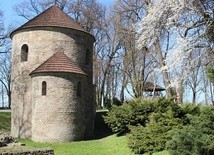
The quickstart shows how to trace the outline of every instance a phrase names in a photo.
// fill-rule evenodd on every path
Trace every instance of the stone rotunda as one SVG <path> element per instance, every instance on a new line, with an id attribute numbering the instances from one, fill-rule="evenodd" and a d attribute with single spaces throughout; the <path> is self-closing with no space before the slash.
<path id="1" fill-rule="evenodd" d="M 35 141 L 42 142 L 62 142 L 86 139 L 93 137 L 94 129 L 95 103 L 95 89 L 93 83 L 93 44 L 95 40 L 91 34 L 87 32 L 76 22 L 56 6 L 52 6 L 11 33 L 12 43 L 12 71 L 11 75 L 12 83 L 12 110 L 11 135 L 15 137 L 29 138 Z"/>

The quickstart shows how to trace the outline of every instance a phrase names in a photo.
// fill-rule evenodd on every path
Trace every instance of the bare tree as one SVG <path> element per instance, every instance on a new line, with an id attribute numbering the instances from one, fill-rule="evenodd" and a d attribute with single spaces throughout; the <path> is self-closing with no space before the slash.
<path id="1" fill-rule="evenodd" d="M 114 68 L 114 64 L 113 62 L 118 53 L 119 49 L 121 48 L 120 41 L 121 40 L 118 40 L 117 36 L 116 32 L 117 33 L 115 25 L 114 20 L 108 20 L 110 21 L 106 22 L 105 27 L 106 28 L 105 33 L 106 39 L 105 39 L 107 44 L 104 47 L 104 51 L 105 51 L 102 55 L 102 60 L 105 60 L 105 64 L 107 64 L 102 68 L 103 76 L 100 86 L 100 104 L 103 101 L 105 88 L 106 83 L 108 75 L 109 74 L 110 76 L 110 71 Z"/>
<path id="2" fill-rule="evenodd" d="M 31 19 L 35 16 L 39 14 L 43 11 L 49 7 L 53 5 L 56 5 L 63 10 L 67 12 L 68 12 L 68 8 L 69 8 L 71 3 L 70 0 L 23 0 L 22 2 L 14 6 L 14 10 L 16 11 L 18 15 L 26 19 L 26 20 L 30 20 Z"/>
<path id="3" fill-rule="evenodd" d="M 10 109 L 11 105 L 11 86 L 10 88 L 11 84 L 11 58 L 9 52 L 7 55 L 6 53 L 4 57 L 3 55 L 0 59 L 0 82 L 3 86 L 3 87 L 6 91 L 6 92 L 8 99 L 8 106 Z"/>
<path id="4" fill-rule="evenodd" d="M 138 50 L 136 41 L 137 39 L 136 30 L 133 25 L 137 23 L 141 18 L 144 8 L 144 1 L 138 1 L 140 0 L 130 1 L 120 0 L 116 1 L 114 6 L 115 12 L 115 17 L 116 15 L 119 19 L 119 23 L 117 23 L 118 31 L 118 37 L 121 39 L 123 52 L 121 56 L 122 61 L 120 66 L 121 72 L 122 81 L 121 88 L 120 97 L 123 102 L 124 98 L 124 91 L 128 83 L 131 87 L 132 93 L 129 94 L 134 96 L 135 97 L 140 97 L 142 94 L 143 86 L 145 78 L 146 55 L 148 51 L 147 51 L 146 47 L 144 48 L 139 49 Z"/>
<path id="5" fill-rule="evenodd" d="M 3 85 L 2 90 L 2 102 L 5 102 L 3 101 L 4 95 L 4 91 L 5 89 L 8 97 L 8 106 L 10 109 L 11 97 L 11 93 L 10 84 L 11 80 L 10 75 L 11 68 L 10 53 L 10 46 L 11 46 L 9 38 L 9 33 L 10 31 L 5 29 L 3 21 L 3 14 L 0 10 L 0 55 L 1 53 L 0 60 L 0 83 Z"/>

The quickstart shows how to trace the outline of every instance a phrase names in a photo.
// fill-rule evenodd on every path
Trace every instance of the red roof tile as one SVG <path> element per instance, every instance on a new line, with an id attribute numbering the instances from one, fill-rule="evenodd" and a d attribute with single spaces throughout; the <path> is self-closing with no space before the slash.
<path id="1" fill-rule="evenodd" d="M 82 69 L 78 67 L 74 64 L 71 61 L 66 55 L 64 52 L 60 51 L 58 52 L 57 52 L 42 64 L 40 66 L 30 73 L 30 75 L 37 73 L 51 73 L 55 72 L 73 73 L 82 74 L 86 75 L 86 74 Z"/>
<path id="2" fill-rule="evenodd" d="M 25 29 L 27 28 L 42 27 L 46 27 L 51 26 L 58 27 L 69 28 L 79 30 L 88 33 L 88 32 L 83 29 L 80 25 L 64 12 L 58 7 L 54 5 L 55 6 L 52 6 L 45 11 L 35 17 L 11 33 L 11 37 L 13 34 L 13 33 L 19 30 Z"/>

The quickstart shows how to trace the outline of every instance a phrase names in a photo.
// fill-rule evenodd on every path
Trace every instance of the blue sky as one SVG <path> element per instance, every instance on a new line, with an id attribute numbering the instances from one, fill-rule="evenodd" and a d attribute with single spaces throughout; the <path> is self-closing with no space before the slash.
<path id="1" fill-rule="evenodd" d="M 11 25 L 17 25 L 15 26 L 23 24 L 23 18 L 20 18 L 13 9 L 14 5 L 19 4 L 19 3 L 25 1 L 23 0 L 0 0 L 0 10 L 2 10 L 4 15 L 4 19 L 6 26 Z M 114 2 L 114 0 L 97 0 L 100 2 L 106 5 L 110 4 Z"/>
<path id="2" fill-rule="evenodd" d="M 0 0 L 0 9 L 3 13 L 4 17 L 4 23 L 6 28 L 10 25 L 12 25 L 13 28 L 16 28 L 20 26 L 26 22 L 26 21 L 23 17 L 19 17 L 15 11 L 14 10 L 14 6 L 18 4 L 19 4 L 25 0 Z"/>
<path id="3" fill-rule="evenodd" d="M 0 3 L 0 8 L 3 12 L 4 16 L 4 19 L 7 25 L 12 24 L 16 21 L 18 17 L 17 15 L 13 10 L 13 6 L 18 3 L 22 1 L 20 0 L 1 0 Z"/>

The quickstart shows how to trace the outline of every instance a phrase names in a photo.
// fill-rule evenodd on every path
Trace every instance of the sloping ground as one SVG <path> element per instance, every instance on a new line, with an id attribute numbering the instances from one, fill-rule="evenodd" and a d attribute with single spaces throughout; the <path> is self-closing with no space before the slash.
<path id="1" fill-rule="evenodd" d="M 97 140 L 83 141 L 67 143 L 36 143 L 29 140 L 24 139 L 20 139 L 19 142 L 26 144 L 27 147 L 19 147 L 9 148 L 10 151 L 21 152 L 29 150 L 31 150 L 34 148 L 44 148 L 49 147 L 53 149 L 54 149 L 54 153 L 57 155 L 114 155 L 133 155 L 133 154 L 127 145 L 127 139 L 125 136 L 121 137 L 118 137 L 115 135 L 108 136 L 112 133 L 110 131 L 104 123 L 102 116 L 103 112 L 99 112 L 97 116 L 96 123 L 96 136 Z M 11 117 L 9 112 L 0 112 L 0 130 L 4 132 L 9 132 L 10 130 L 10 117 Z M 8 149 L 8 147 L 6 148 L 1 148 L 0 150 L 2 151 Z M 104 114 L 106 113 L 105 111 Z"/>
<path id="2" fill-rule="evenodd" d="M 130 149 L 127 145 L 127 137 L 124 136 L 118 137 L 116 135 L 112 135 L 110 136 L 96 140 L 85 141 L 66 143 L 36 143 L 29 140 L 24 139 L 20 140 L 21 142 L 26 144 L 28 146 L 36 148 L 47 147 L 53 148 L 54 150 L 55 155 L 135 155 Z M 151 155 L 170 155 L 170 153 L 166 151 L 162 151 L 162 152 L 154 153 Z M 146 154 L 144 155 L 148 155 L 150 154 Z"/>
<path id="3" fill-rule="evenodd" d="M 18 140 L 20 142 L 25 144 L 27 146 L 15 147 L 10 148 L 9 147 L 10 152 L 19 152 L 34 151 L 35 149 L 44 150 L 39 148 L 45 148 L 48 150 L 51 148 L 54 150 L 54 154 L 57 155 L 134 155 L 134 154 L 128 146 L 127 144 L 127 140 L 128 140 L 126 136 L 117 137 L 116 135 L 112 135 L 110 131 L 104 123 L 102 116 L 106 114 L 106 111 L 101 111 L 97 113 L 97 116 L 95 125 L 96 133 L 96 140 L 83 141 L 67 143 L 37 143 L 26 139 L 22 139 Z M 0 132 L 9 132 L 10 130 L 10 113 L 8 112 L 0 112 Z M 159 152 L 152 155 L 169 155 L 169 153 L 167 152 Z M 5 148 L 0 148 L 0 151 L 6 151 L 4 150 L 9 148 Z"/>
<path id="4" fill-rule="evenodd" d="M 11 124 L 11 113 L 9 112 L 0 112 L 0 132 L 10 132 Z"/>
<path id="5" fill-rule="evenodd" d="M 75 142 L 67 143 L 36 143 L 29 140 L 23 139 L 20 140 L 20 142 L 25 144 L 28 146 L 36 148 L 49 147 L 53 148 L 56 155 L 134 155 L 134 154 L 129 148 L 127 144 L 127 137 L 124 136 L 118 137 L 116 135 L 112 135 L 111 131 L 104 122 L 103 117 L 101 116 L 106 115 L 106 111 L 97 111 L 96 115 L 95 126 L 95 139 L 93 140 Z"/>
<path id="6" fill-rule="evenodd" d="M 27 146 L 34 147 L 39 147 L 37 148 L 46 147 L 50 147 L 54 149 L 54 153 L 57 155 L 134 155 L 128 147 L 127 144 L 127 139 L 125 136 L 121 137 L 116 137 L 115 135 L 111 135 L 111 136 L 97 140 L 84 141 L 67 143 L 37 143 L 27 140 L 22 139 L 21 142 L 26 144 Z"/>

